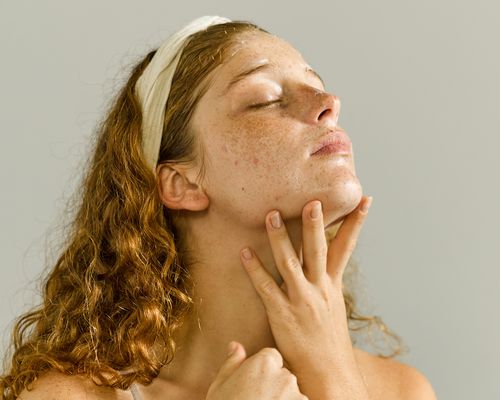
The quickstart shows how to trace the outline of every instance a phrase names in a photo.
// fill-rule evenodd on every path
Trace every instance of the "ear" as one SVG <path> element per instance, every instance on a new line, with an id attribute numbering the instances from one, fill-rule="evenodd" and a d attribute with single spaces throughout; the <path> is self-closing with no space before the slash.
<path id="1" fill-rule="evenodd" d="M 159 193 L 161 201 L 167 208 L 180 210 L 184 209 L 194 211 L 205 210 L 208 206 L 209 200 L 202 187 L 197 183 L 188 175 L 194 175 L 194 171 L 180 165 L 162 163 L 157 166 L 157 180 Z"/>

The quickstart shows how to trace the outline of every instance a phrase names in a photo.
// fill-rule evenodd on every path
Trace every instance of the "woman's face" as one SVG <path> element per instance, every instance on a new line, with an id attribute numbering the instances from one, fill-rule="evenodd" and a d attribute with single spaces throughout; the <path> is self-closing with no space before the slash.
<path id="1" fill-rule="evenodd" d="M 199 137 L 205 153 L 206 173 L 204 187 L 209 198 L 211 210 L 249 226 L 262 226 L 266 214 L 273 208 L 279 209 L 285 219 L 294 217 L 301 218 L 302 207 L 310 200 L 317 199 L 322 201 L 326 223 L 333 222 L 355 208 L 361 199 L 362 191 L 355 172 L 352 148 L 350 154 L 332 154 L 325 156 L 311 156 L 312 151 L 330 130 L 341 129 L 337 124 L 340 105 L 338 97 L 325 92 L 322 81 L 307 69 L 308 65 L 297 50 L 280 38 L 260 32 L 240 34 L 240 43 L 232 52 L 230 57 L 211 74 L 212 84 L 197 105 L 192 117 L 191 126 Z M 230 84 L 239 74 L 261 64 L 271 64 Z M 268 106 L 258 107 L 252 105 L 271 102 Z"/>

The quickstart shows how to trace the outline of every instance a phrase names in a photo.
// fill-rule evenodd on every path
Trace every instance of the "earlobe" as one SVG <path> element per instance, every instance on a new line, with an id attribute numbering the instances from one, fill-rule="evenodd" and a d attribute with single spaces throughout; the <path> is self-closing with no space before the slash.
<path id="1" fill-rule="evenodd" d="M 167 208 L 180 210 L 184 209 L 194 211 L 202 210 L 208 207 L 209 202 L 208 198 L 203 189 L 198 183 L 191 182 L 188 177 L 185 170 L 179 167 L 172 166 L 165 164 L 160 164 L 157 168 L 157 180 L 159 195 L 162 202 Z"/>

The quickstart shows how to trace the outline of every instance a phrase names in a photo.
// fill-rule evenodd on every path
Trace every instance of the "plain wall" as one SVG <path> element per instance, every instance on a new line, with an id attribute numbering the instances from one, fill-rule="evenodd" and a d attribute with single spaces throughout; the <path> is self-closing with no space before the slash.
<path id="1" fill-rule="evenodd" d="M 202 15 L 216 15 L 249 20 L 292 43 L 324 78 L 328 90 L 340 97 L 342 104 L 339 122 L 353 141 L 357 173 L 366 194 L 375 197 L 356 251 L 369 296 L 370 311 L 382 317 L 389 327 L 403 337 L 411 352 L 400 360 L 422 371 L 433 384 L 439 399 L 499 399 L 500 391 L 498 384 L 500 351 L 500 264 L 499 260 L 500 194 L 500 101 L 499 2 L 489 1 L 424 0 L 415 2 L 397 0 L 326 2 L 216 1 L 204 2 L 130 1 L 0 1 L 0 34 L 1 50 L 0 240 L 3 262 L 0 271 L 0 330 L 5 348 L 13 318 L 39 300 L 36 294 L 37 280 L 44 269 L 47 233 L 59 222 L 66 198 L 72 193 L 90 137 L 108 99 L 121 84 L 130 65 L 190 20 Z"/>

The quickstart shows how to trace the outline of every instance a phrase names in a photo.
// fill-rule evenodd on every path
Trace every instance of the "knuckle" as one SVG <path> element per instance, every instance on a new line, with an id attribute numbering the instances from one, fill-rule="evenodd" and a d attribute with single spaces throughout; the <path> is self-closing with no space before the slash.
<path id="1" fill-rule="evenodd" d="M 285 266 L 289 269 L 293 271 L 294 271 L 298 270 L 302 268 L 300 261 L 295 257 L 294 256 L 290 256 L 285 259 Z"/>
<path id="2" fill-rule="evenodd" d="M 297 377 L 289 371 L 287 370 L 288 371 L 285 377 L 285 378 L 287 385 L 294 386 L 298 385 L 297 384 Z"/>
<path id="3" fill-rule="evenodd" d="M 266 279 L 259 284 L 259 289 L 260 287 L 261 291 L 268 294 L 272 292 L 274 286 L 272 281 L 268 279 Z"/>
<path id="4" fill-rule="evenodd" d="M 275 348 L 269 347 L 262 349 L 260 352 L 261 357 L 263 362 L 268 363 L 273 363 L 273 364 L 277 361 L 281 361 L 282 357 L 280 352 Z"/>
<path id="5" fill-rule="evenodd" d="M 325 246 L 319 246 L 321 247 L 317 247 L 312 250 L 312 256 L 315 258 L 320 258 L 324 257 L 327 253 L 327 247 Z"/>
<path id="6" fill-rule="evenodd" d="M 332 295 L 332 291 L 331 284 L 329 281 L 328 284 L 322 285 L 321 286 L 319 290 L 320 295 L 322 299 L 324 299 L 325 303 L 326 301 L 327 303 Z"/>
<path id="7" fill-rule="evenodd" d="M 267 354 L 262 356 L 260 364 L 260 368 L 268 373 L 274 369 L 275 363 L 274 358 L 271 356 Z"/>

